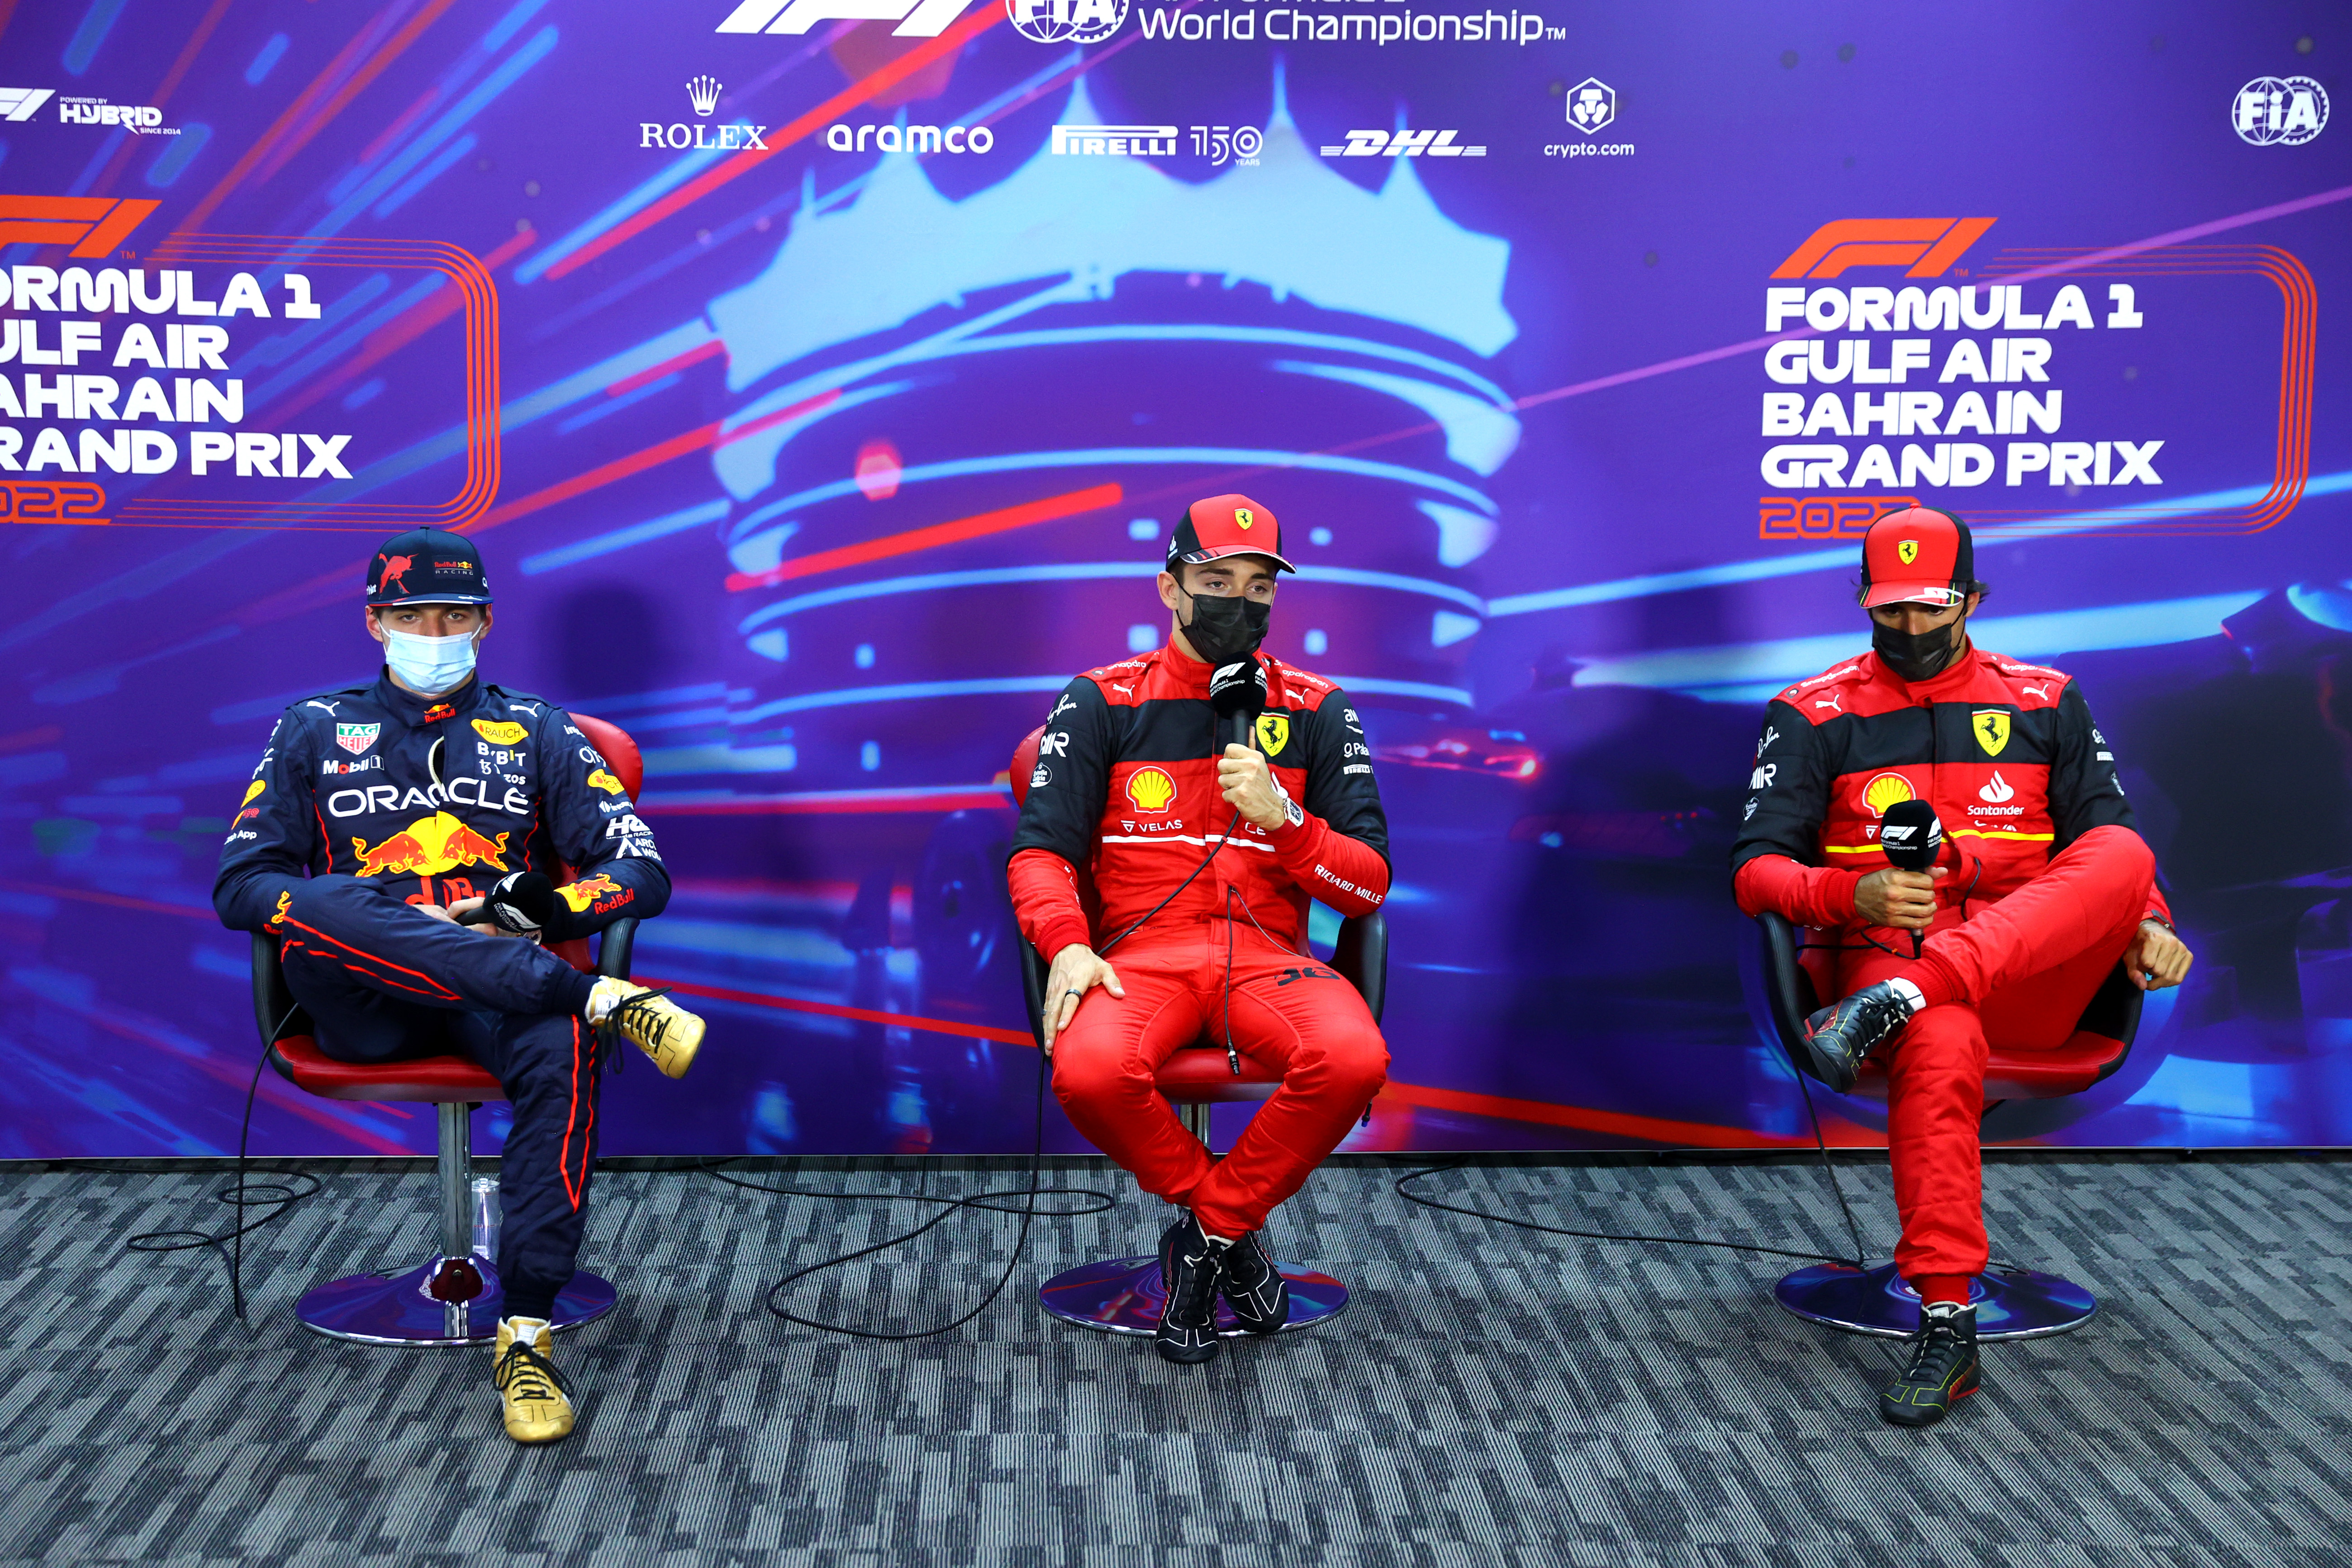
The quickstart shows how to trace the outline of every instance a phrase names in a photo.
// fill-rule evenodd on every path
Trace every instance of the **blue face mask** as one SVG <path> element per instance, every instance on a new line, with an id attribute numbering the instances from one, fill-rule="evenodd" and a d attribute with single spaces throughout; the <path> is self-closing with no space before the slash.
<path id="1" fill-rule="evenodd" d="M 477 665 L 474 634 L 430 637 L 386 629 L 386 662 L 401 682 L 417 693 L 435 697 L 459 686 L 472 675 Z"/>

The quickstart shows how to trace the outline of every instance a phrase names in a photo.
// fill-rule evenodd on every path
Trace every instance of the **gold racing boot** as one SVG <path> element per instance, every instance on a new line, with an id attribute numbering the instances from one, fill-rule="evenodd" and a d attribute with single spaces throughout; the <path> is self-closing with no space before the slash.
<path id="1" fill-rule="evenodd" d="M 672 1079 L 682 1078 L 692 1065 L 706 1031 L 702 1018 L 675 1005 L 663 993 L 610 976 L 597 979 L 584 1014 L 589 1023 L 601 1030 L 623 1036 L 641 1048 L 661 1072 Z"/>
<path id="2" fill-rule="evenodd" d="M 574 1412 L 567 1393 L 551 1363 L 551 1328 L 546 1321 L 528 1318 L 506 1318 L 498 1324 L 492 1380 L 501 1397 L 506 1435 L 519 1443 L 536 1444 L 560 1440 L 573 1430 Z"/>

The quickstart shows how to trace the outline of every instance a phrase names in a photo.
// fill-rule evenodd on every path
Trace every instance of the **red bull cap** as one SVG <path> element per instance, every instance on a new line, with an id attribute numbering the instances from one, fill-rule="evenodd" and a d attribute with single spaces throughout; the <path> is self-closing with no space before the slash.
<path id="1" fill-rule="evenodd" d="M 1914 507 L 1884 515 L 1870 525 L 1865 537 L 1860 600 L 1865 609 L 1897 603 L 1918 603 L 1945 607 L 1962 601 L 1974 584 L 1972 541 L 1968 526 L 1953 513 L 1937 509 Z"/>
<path id="2" fill-rule="evenodd" d="M 455 604 L 485 605 L 492 603 L 479 553 L 470 539 L 445 530 L 425 528 L 400 534 L 383 544 L 370 561 L 366 584 L 369 606 L 411 604 Z"/>
<path id="3" fill-rule="evenodd" d="M 1192 502 L 1180 521 L 1169 544 L 1168 564 L 1171 570 L 1180 563 L 1196 564 L 1234 554 L 1250 553 L 1263 555 L 1273 561 L 1279 572 L 1297 571 L 1280 553 L 1280 524 L 1270 511 L 1243 494 L 1226 494 Z"/>

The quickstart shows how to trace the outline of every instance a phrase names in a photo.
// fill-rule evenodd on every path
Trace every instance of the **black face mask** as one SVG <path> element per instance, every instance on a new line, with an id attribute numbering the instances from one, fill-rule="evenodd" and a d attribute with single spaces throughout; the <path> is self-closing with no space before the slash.
<path id="1" fill-rule="evenodd" d="M 1872 647 L 1881 659 L 1897 676 L 1908 683 L 1929 679 L 1948 668 L 1959 647 L 1965 616 L 1946 626 L 1917 634 L 1905 633 L 1873 620 Z"/>
<path id="2" fill-rule="evenodd" d="M 1197 656 L 1213 667 L 1228 664 L 1254 654 L 1266 636 L 1270 620 L 1270 605 L 1243 596 L 1203 596 L 1186 594 L 1192 607 L 1191 618 L 1181 627 Z"/>

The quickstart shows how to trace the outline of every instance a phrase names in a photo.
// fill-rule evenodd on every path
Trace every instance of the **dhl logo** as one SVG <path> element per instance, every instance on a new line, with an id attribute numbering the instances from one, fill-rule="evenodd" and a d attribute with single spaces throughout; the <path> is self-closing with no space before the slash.
<path id="1" fill-rule="evenodd" d="M 0 194 L 0 242 L 71 245 L 70 257 L 89 258 L 106 258 L 162 204 L 156 200 Z"/>
<path id="2" fill-rule="evenodd" d="M 607 875 L 599 874 L 562 886 L 556 890 L 571 910 L 576 913 L 586 912 L 600 896 L 622 892 L 621 886 Z"/>
<path id="3" fill-rule="evenodd" d="M 1892 266 L 1906 268 L 1906 277 L 1938 278 L 1998 220 L 1988 217 L 1907 219 L 1844 219 L 1824 224 L 1802 243 L 1769 275 L 1775 279 L 1833 279 L 1855 266 Z"/>
<path id="4" fill-rule="evenodd" d="M 353 874 L 362 878 L 381 874 L 437 875 L 467 866 L 488 866 L 503 870 L 508 832 L 498 833 L 495 841 L 485 837 L 446 811 L 416 821 L 372 847 L 357 837 L 351 841 L 360 862 Z"/>
<path id="5" fill-rule="evenodd" d="M 1129 777 L 1126 790 L 1129 799 L 1140 813 L 1157 814 L 1166 811 L 1177 794 L 1177 788 L 1171 775 L 1157 766 L 1149 766 L 1139 770 Z"/>

